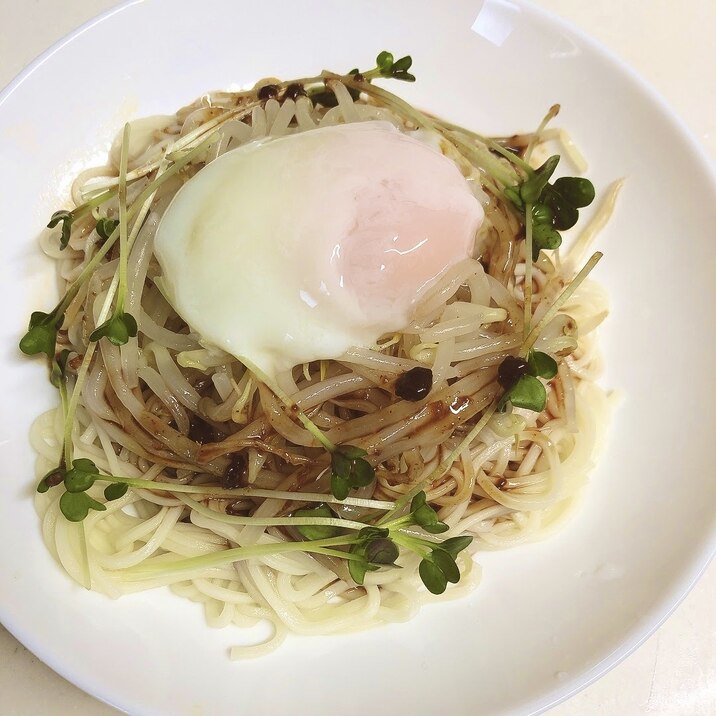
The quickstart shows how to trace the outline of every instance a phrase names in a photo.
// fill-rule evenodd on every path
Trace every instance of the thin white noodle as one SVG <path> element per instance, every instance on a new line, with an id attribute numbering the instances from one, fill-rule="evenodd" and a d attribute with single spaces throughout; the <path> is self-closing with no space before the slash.
<path id="1" fill-rule="evenodd" d="M 192 462 L 206 448 L 226 465 L 234 454 L 244 455 L 247 483 L 267 489 L 304 489 L 314 497 L 329 489 L 328 459 L 314 438 L 272 392 L 230 356 L 182 367 L 209 355 L 162 296 L 152 249 L 153 232 L 182 180 L 176 177 L 159 191 L 129 256 L 127 310 L 138 319 L 138 337 L 120 349 L 103 340 L 89 370 L 73 432 L 75 456 L 92 458 L 102 472 L 157 481 L 157 490 L 133 489 L 84 520 L 93 589 L 114 596 L 169 585 L 177 594 L 203 605 L 208 625 L 248 627 L 264 621 L 271 633 L 259 643 L 234 646 L 230 658 L 255 658 L 277 649 L 289 633 L 322 634 L 350 631 L 413 618 L 423 604 L 437 600 L 420 588 L 419 556 L 402 551 L 396 568 L 367 573 L 363 588 L 353 584 L 343 560 L 300 552 L 278 554 L 173 573 L 170 561 L 220 553 L 231 547 L 286 543 L 294 540 L 277 526 L 242 525 L 211 515 L 225 503 L 213 498 L 204 503 L 161 491 L 162 480 L 196 484 L 216 481 L 216 463 Z M 472 426 L 497 394 L 497 365 L 521 347 L 524 260 L 516 255 L 509 275 L 486 273 L 482 263 L 470 258 L 449 269 L 419 300 L 410 327 L 370 348 L 351 348 L 340 360 L 323 361 L 280 376 L 280 384 L 334 443 L 364 445 L 379 468 L 377 483 L 354 493 L 357 497 L 394 500 L 427 475 L 460 443 L 460 431 Z M 443 478 L 425 487 L 429 500 L 449 526 L 448 536 L 470 533 L 477 539 L 469 550 L 502 548 L 544 536 L 558 525 L 575 502 L 602 440 L 610 403 L 594 382 L 602 363 L 592 335 L 576 337 L 574 323 L 587 335 L 602 321 L 607 312 L 605 294 L 585 282 L 544 330 L 535 347 L 555 354 L 567 353 L 549 387 L 548 407 L 540 417 L 526 410 L 495 417 L 461 454 Z M 381 118 L 406 131 L 404 120 L 385 107 L 353 102 L 345 84 L 333 82 L 337 106 L 327 110 L 315 107 L 307 97 L 238 107 L 231 93 L 217 93 L 179 112 L 143 151 L 130 173 L 130 202 L 147 183 L 163 151 L 178 157 L 216 127 L 220 135 L 206 156 L 195 158 L 199 166 L 248 141 L 281 136 L 331 124 Z M 80 355 L 84 352 L 88 323 L 94 326 L 116 279 L 117 255 L 104 262 L 67 311 L 67 345 Z M 53 555 L 76 581 L 84 581 L 78 531 L 61 516 L 58 489 L 36 497 L 43 537 Z M 547 258 L 535 265 L 534 323 L 543 316 L 570 276 L 571 266 L 613 209 L 616 185 L 562 267 Z M 184 440 L 195 416 L 221 436 L 168 462 L 152 459 L 152 449 L 165 449 L 168 437 L 151 434 L 141 422 L 149 414 Z M 66 281 L 77 275 L 95 248 L 91 219 L 78 221 L 67 251 L 59 252 L 46 234 L 41 241 Z M 31 443 L 38 453 L 39 475 L 56 465 L 62 442 L 62 416 L 56 412 L 40 416 L 32 428 Z M 433 386 L 427 400 L 413 402 L 395 397 L 395 378 L 423 364 L 433 368 Z M 484 236 L 514 241 L 519 253 L 518 221 L 480 190 L 488 215 Z M 244 495 L 234 503 L 256 518 L 282 516 L 296 508 L 283 497 L 259 500 Z M 78 201 L 99 188 L 118 184 L 113 168 L 102 167 L 80 175 L 73 190 Z M 480 570 L 464 552 L 459 558 L 462 579 L 441 598 L 459 598 L 479 583 Z M 359 506 L 343 505 L 334 507 L 345 519 L 354 519 Z M 140 579 L 133 568 L 157 564 L 154 575 Z M 104 500 L 98 484 L 91 496 Z M 105 208 L 116 213 L 116 199 Z"/>

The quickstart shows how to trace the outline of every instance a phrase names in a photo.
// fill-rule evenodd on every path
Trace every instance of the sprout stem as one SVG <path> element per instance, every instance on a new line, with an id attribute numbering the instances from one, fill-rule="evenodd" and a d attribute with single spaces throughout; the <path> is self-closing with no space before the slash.
<path id="1" fill-rule="evenodd" d="M 365 523 L 337 518 L 321 517 L 248 517 L 219 513 L 186 496 L 178 498 L 192 509 L 209 518 L 230 524 L 250 526 L 312 526 L 316 525 L 329 526 L 354 530 L 360 530 L 367 526 Z"/>
<path id="2" fill-rule="evenodd" d="M 119 255 L 119 278 L 115 315 L 121 314 L 124 308 L 127 280 L 128 251 L 127 220 L 127 172 L 128 150 L 130 135 L 130 124 L 126 123 L 124 127 L 120 157 L 118 196 L 119 210 L 119 238 L 120 242 Z"/>
<path id="3" fill-rule="evenodd" d="M 530 330 L 532 311 L 532 296 L 533 292 L 532 282 L 533 260 L 533 238 L 532 203 L 525 204 L 525 228 L 526 232 L 524 249 L 525 253 L 524 303 L 523 340 L 526 338 Z"/>
<path id="4" fill-rule="evenodd" d="M 543 329 L 555 316 L 560 309 L 572 295 L 603 256 L 602 252 L 595 252 L 588 261 L 571 282 L 567 285 L 548 310 L 539 322 L 531 331 L 525 340 L 520 351 L 520 356 L 526 358 L 530 350 L 538 338 Z"/>
<path id="5" fill-rule="evenodd" d="M 96 473 L 92 476 L 98 480 L 114 483 L 124 483 L 135 489 L 145 489 L 157 492 L 163 492 L 200 495 L 208 498 L 223 499 L 258 498 L 269 499 L 292 500 L 299 502 L 320 502 L 333 503 L 386 511 L 391 509 L 395 506 L 394 502 L 351 497 L 342 500 L 338 500 L 329 494 L 317 493 L 306 493 L 255 488 L 251 487 L 230 489 L 217 486 L 188 484 L 179 484 Z"/>
<path id="6" fill-rule="evenodd" d="M 330 549 L 335 546 L 346 546 L 358 541 L 356 536 L 341 536 L 307 542 L 297 542 L 261 544 L 244 547 L 239 547 L 184 559 L 151 558 L 131 568 L 122 570 L 121 578 L 128 581 L 141 580 L 163 574 L 170 574 L 201 569 L 207 569 L 253 558 L 258 558 L 293 552 L 302 552 L 322 554 L 347 559 L 360 559 L 347 552 Z"/>

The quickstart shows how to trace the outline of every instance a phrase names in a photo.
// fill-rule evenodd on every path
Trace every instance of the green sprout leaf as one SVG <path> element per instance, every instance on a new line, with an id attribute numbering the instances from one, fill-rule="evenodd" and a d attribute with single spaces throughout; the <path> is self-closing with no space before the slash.
<path id="1" fill-rule="evenodd" d="M 65 471 L 60 467 L 52 469 L 45 474 L 38 484 L 37 489 L 37 493 L 46 493 L 50 488 L 58 485 L 64 481 Z"/>
<path id="2" fill-rule="evenodd" d="M 540 412 L 544 409 L 546 402 L 546 389 L 539 379 L 531 375 L 523 375 L 507 393 L 509 400 L 514 407 L 532 410 L 536 412 Z"/>
<path id="3" fill-rule="evenodd" d="M 351 461 L 341 450 L 336 450 L 332 455 L 331 464 L 332 470 L 332 474 L 341 477 L 347 481 L 351 466 Z"/>
<path id="4" fill-rule="evenodd" d="M 352 477 L 351 486 L 354 487 L 362 487 L 370 485 L 373 481 L 375 477 L 375 473 L 373 467 L 365 459 L 358 458 L 353 461 L 351 476 Z"/>
<path id="5" fill-rule="evenodd" d="M 454 558 L 456 558 L 458 554 L 472 543 L 474 537 L 465 535 L 466 536 L 460 536 L 447 539 L 440 543 L 439 548 L 449 554 Z"/>
<path id="6" fill-rule="evenodd" d="M 119 221 L 107 218 L 108 217 L 101 217 L 96 224 L 95 229 L 99 237 L 105 241 L 108 240 L 112 233 L 116 230 L 119 225 Z"/>
<path id="7" fill-rule="evenodd" d="M 423 526 L 428 526 L 434 524 L 438 521 L 437 515 L 433 508 L 426 504 L 422 504 L 413 514 L 413 518 L 418 525 Z"/>
<path id="8" fill-rule="evenodd" d="M 47 313 L 36 311 L 31 314 L 28 330 L 19 343 L 20 350 L 27 355 L 33 355 L 45 353 L 50 359 L 54 359 L 57 333 L 64 319 L 64 314 L 57 316 L 53 313 Z"/>
<path id="9" fill-rule="evenodd" d="M 426 558 L 419 563 L 419 574 L 423 583 L 430 592 L 437 595 L 442 594 L 445 590 L 447 586 L 447 579 L 445 575 L 438 565 Z"/>
<path id="10" fill-rule="evenodd" d="M 399 550 L 396 544 L 390 539 L 386 537 L 373 539 L 367 543 L 365 550 L 365 555 L 368 562 L 375 565 L 393 565 L 399 555 Z"/>
<path id="11" fill-rule="evenodd" d="M 393 55 L 388 51 L 384 50 L 379 53 L 376 58 L 376 65 L 381 71 L 387 75 L 389 75 L 391 70 L 393 66 Z"/>
<path id="12" fill-rule="evenodd" d="M 84 492 L 64 492 L 59 501 L 60 510 L 67 519 L 72 522 L 79 522 L 85 519 L 91 509 L 98 511 L 102 511 L 106 510 L 105 505 L 96 501 Z"/>
<path id="13" fill-rule="evenodd" d="M 388 537 L 390 530 L 386 528 L 382 528 L 374 526 L 368 526 L 361 529 L 358 533 L 358 537 L 366 539 L 370 539 Z"/>
<path id="14" fill-rule="evenodd" d="M 440 534 L 445 532 L 449 530 L 449 526 L 441 521 L 437 521 L 435 524 L 421 525 L 425 531 L 432 534 Z"/>
<path id="15" fill-rule="evenodd" d="M 108 501 L 112 501 L 120 498 L 124 496 L 128 490 L 128 483 L 112 483 L 107 486 L 104 490 L 104 496 Z"/>
<path id="16" fill-rule="evenodd" d="M 411 515 L 413 523 L 421 527 L 430 534 L 439 534 L 448 530 L 449 526 L 439 520 L 437 513 L 426 501 L 426 495 L 424 491 L 420 491 L 415 496 L 411 502 Z"/>
<path id="17" fill-rule="evenodd" d="M 431 557 L 434 563 L 444 575 L 447 581 L 451 583 L 458 583 L 460 578 L 460 572 L 453 556 L 442 549 L 437 548 L 433 550 Z"/>
<path id="18" fill-rule="evenodd" d="M 66 472 L 64 479 L 65 488 L 68 492 L 75 493 L 84 492 L 94 484 L 98 470 L 96 466 L 90 459 L 75 459 L 72 464 L 72 468 Z"/>
<path id="19" fill-rule="evenodd" d="M 363 449 L 355 446 L 349 445 L 342 445 L 339 449 L 340 453 L 348 459 L 352 460 L 366 456 L 367 452 Z"/>
<path id="20" fill-rule="evenodd" d="M 126 344 L 130 337 L 136 337 L 138 328 L 136 321 L 132 315 L 121 311 L 112 316 L 93 331 L 90 336 L 90 341 L 99 341 L 102 337 L 106 337 L 113 344 L 119 346 Z"/>
<path id="21" fill-rule="evenodd" d="M 412 65 L 412 60 L 411 56 L 404 56 L 393 63 L 393 72 L 407 72 Z"/>
<path id="22" fill-rule="evenodd" d="M 365 574 L 369 571 L 374 571 L 378 569 L 377 567 L 370 565 L 366 559 L 352 559 L 348 561 L 349 572 L 351 577 L 357 585 L 364 585 Z"/>
<path id="23" fill-rule="evenodd" d="M 540 203 L 535 203 L 532 208 L 532 216 L 533 224 L 537 225 L 540 224 L 544 224 L 551 225 L 553 218 L 553 212 L 547 205 Z"/>
<path id="24" fill-rule="evenodd" d="M 471 543 L 472 537 L 464 536 L 450 539 L 434 547 L 430 553 L 424 557 L 419 566 L 419 573 L 424 584 L 433 594 L 440 594 L 444 592 L 448 582 L 455 584 L 459 582 L 461 576 L 456 561 L 457 554 Z"/>
<path id="25" fill-rule="evenodd" d="M 331 477 L 331 491 L 334 497 L 339 500 L 343 500 L 348 497 L 350 490 L 350 485 L 347 479 L 334 473 Z"/>
<path id="26" fill-rule="evenodd" d="M 426 504 L 426 493 L 422 490 L 413 497 L 410 507 L 411 512 L 414 512 L 422 506 Z"/>
<path id="27" fill-rule="evenodd" d="M 529 371 L 532 376 L 541 377 L 549 380 L 556 376 L 558 371 L 558 367 L 556 361 L 546 353 L 532 350 L 528 356 L 528 361 Z"/>
<path id="28" fill-rule="evenodd" d="M 363 585 L 365 576 L 368 571 L 375 571 L 379 569 L 379 566 L 370 563 L 367 558 L 367 549 L 368 543 L 365 539 L 351 546 L 349 553 L 359 558 L 357 559 L 350 559 L 348 563 L 350 575 L 357 585 Z"/>
<path id="29" fill-rule="evenodd" d="M 338 527 L 327 525 L 297 525 L 296 530 L 305 538 L 309 540 L 316 540 L 328 538 L 338 535 L 341 531 Z M 335 518 L 335 514 L 332 511 L 325 503 L 321 503 L 315 507 L 296 510 L 293 514 L 294 517 L 304 517 L 308 518 L 312 517 L 331 518 Z"/>
<path id="30" fill-rule="evenodd" d="M 355 557 L 349 560 L 349 571 L 355 583 L 361 586 L 364 582 L 365 574 L 369 571 L 374 571 L 383 566 L 393 565 L 399 555 L 399 548 L 389 537 L 389 529 L 367 526 L 358 533 L 359 541 L 352 545 L 349 553 Z"/>
<path id="31" fill-rule="evenodd" d="M 67 247 L 71 234 L 72 224 L 75 218 L 72 212 L 65 210 L 61 210 L 54 212 L 46 228 L 55 228 L 58 223 L 62 222 L 60 242 L 60 247 L 62 251 Z"/>
<path id="32" fill-rule="evenodd" d="M 537 261 L 541 250 L 552 250 L 558 248 L 563 241 L 559 232 L 571 228 L 577 223 L 579 216 L 579 208 L 589 205 L 594 199 L 595 194 L 593 184 L 587 179 L 575 177 L 563 177 L 550 184 L 549 180 L 553 174 L 560 159 L 559 155 L 552 155 L 541 167 L 534 171 L 527 170 L 529 175 L 520 185 L 508 187 L 503 190 L 504 196 L 520 210 L 525 210 L 528 204 L 532 205 L 531 215 L 532 229 L 532 260 Z"/>
<path id="33" fill-rule="evenodd" d="M 334 497 L 341 500 L 348 496 L 350 489 L 363 487 L 371 484 L 375 478 L 374 468 L 363 458 L 367 453 L 360 448 L 350 445 L 344 445 L 336 448 L 332 454 L 331 465 L 332 472 L 331 479 L 331 488 Z"/>
<path id="34" fill-rule="evenodd" d="M 554 172 L 560 159 L 560 155 L 553 155 L 540 167 L 535 171 L 533 175 L 522 183 L 519 190 L 521 200 L 524 204 L 537 202 L 540 197 L 550 178 Z"/>
<path id="35" fill-rule="evenodd" d="M 595 190 L 592 182 L 585 178 L 577 177 L 563 177 L 556 180 L 553 185 L 553 190 L 559 194 L 574 207 L 579 208 L 583 208 L 590 205 L 593 201 L 595 197 Z"/>
<path id="36" fill-rule="evenodd" d="M 66 366 L 68 357 L 71 351 L 67 349 L 64 349 L 53 359 L 50 374 L 50 382 L 54 387 L 59 388 L 66 381 Z"/>
<path id="37" fill-rule="evenodd" d="M 416 80 L 415 76 L 407 72 L 392 72 L 394 73 L 390 76 L 394 79 L 409 82 L 413 82 Z"/>
<path id="38" fill-rule="evenodd" d="M 577 223 L 579 216 L 578 210 L 574 205 L 551 186 L 545 188 L 541 198 L 542 202 L 548 206 L 553 213 L 552 225 L 555 230 L 561 231 L 570 229 Z"/>
<path id="39" fill-rule="evenodd" d="M 349 572 L 351 577 L 357 585 L 363 585 L 364 583 L 365 576 L 369 566 L 367 560 L 350 559 L 348 563 Z"/>
<path id="40" fill-rule="evenodd" d="M 540 250 L 545 249 L 556 249 L 562 244 L 562 237 L 549 223 L 533 224 L 533 240 L 532 255 L 533 261 L 537 260 Z"/>
<path id="41" fill-rule="evenodd" d="M 371 77 L 378 76 L 411 82 L 415 81 L 415 76 L 408 72 L 412 65 L 412 57 L 408 55 L 395 60 L 393 54 L 385 50 L 376 55 L 376 70 L 369 71 L 364 75 L 370 80 Z"/>

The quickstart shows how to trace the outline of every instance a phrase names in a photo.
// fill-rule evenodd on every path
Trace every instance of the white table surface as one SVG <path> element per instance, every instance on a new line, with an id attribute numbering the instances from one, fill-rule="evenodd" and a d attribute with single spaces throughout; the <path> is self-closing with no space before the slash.
<path id="1" fill-rule="evenodd" d="M 716 156 L 716 51 L 712 34 L 716 25 L 716 0 L 538 0 L 537 4 L 550 9 L 591 34 L 636 68 L 668 101 L 704 146 L 712 161 Z M 598 682 L 550 712 L 550 716 L 605 715 L 711 716 L 716 713 L 716 567 L 714 563 L 669 621 L 638 650 Z M 109 716 L 118 712 L 92 698 L 58 676 L 0 627 L 0 715 L 23 716 L 34 714 L 73 714 L 77 716 Z M 0 0 L 0 87 L 4 86 L 32 59 L 70 30 L 115 4 L 115 0 Z"/>

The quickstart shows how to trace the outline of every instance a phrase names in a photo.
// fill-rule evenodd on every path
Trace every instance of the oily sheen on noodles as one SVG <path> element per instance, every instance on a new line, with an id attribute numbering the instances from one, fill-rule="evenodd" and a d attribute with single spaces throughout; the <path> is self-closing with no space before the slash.
<path id="1" fill-rule="evenodd" d="M 411 63 L 378 55 L 378 69 L 340 77 L 328 74 L 295 83 L 262 80 L 252 92 L 212 92 L 172 115 L 135 121 L 113 148 L 108 166 L 81 173 L 71 190 L 77 208 L 54 222 L 68 221 L 63 250 L 56 250 L 56 231 L 42 239 L 70 293 L 61 310 L 29 327 L 58 325 L 52 366 L 62 405 L 37 419 L 31 436 L 42 480 L 36 499 L 44 541 L 62 567 L 79 583 L 113 597 L 168 585 L 176 594 L 202 604 L 210 627 L 270 625 L 270 634 L 231 650 L 234 658 L 261 656 L 278 647 L 289 632 L 308 635 L 346 632 L 409 619 L 429 600 L 462 597 L 480 582 L 474 553 L 543 537 L 560 522 L 577 500 L 598 451 L 609 414 L 607 395 L 594 383 L 602 366 L 593 332 L 608 313 L 605 293 L 583 278 L 596 260 L 578 273 L 576 253 L 557 256 L 554 235 L 564 221 L 557 211 L 532 212 L 555 191 L 579 208 L 578 184 L 528 184 L 540 172 L 529 165 L 541 133 L 491 140 L 424 114 L 369 82 L 380 75 L 404 80 Z M 181 263 L 200 233 L 179 233 L 202 212 L 179 202 L 222 166 L 263 161 L 256 147 L 275 148 L 305 133 L 304 151 L 314 158 L 323 136 L 337 141 L 374 132 L 447 164 L 463 194 L 469 242 L 404 300 L 392 323 L 370 323 L 371 256 L 359 254 L 357 297 L 340 298 L 347 267 L 326 290 L 326 311 L 314 313 L 308 299 L 291 315 L 288 296 L 304 242 L 293 245 L 274 285 L 271 281 L 272 250 L 261 255 L 256 281 L 225 292 L 227 282 L 251 256 L 251 234 L 230 253 L 232 232 L 213 247 L 233 266 L 208 293 L 190 277 L 208 269 Z M 282 307 L 288 323 L 318 316 L 343 323 L 324 341 L 320 324 L 306 323 L 295 358 L 265 337 L 281 320 Z M 291 187 L 271 196 L 263 211 L 289 207 L 291 220 L 270 224 L 288 233 L 300 218 L 301 204 Z M 244 208 L 228 216 L 229 225 L 239 223 L 256 201 L 247 195 Z M 359 207 L 360 219 L 385 195 L 373 186 L 374 194 Z M 364 251 L 372 238 L 361 232 L 354 251 Z M 315 242 L 330 249 L 334 227 Z M 604 212 L 612 207 L 616 186 L 603 201 Z M 265 320 L 269 304 L 278 306 L 275 321 Z M 216 199 L 219 184 L 206 183 L 208 195 Z M 393 249 L 410 254 L 419 242 Z M 220 226 L 207 223 L 213 241 Z M 24 338 L 24 352 L 39 352 Z M 580 255 L 590 236 L 575 244 Z"/>

